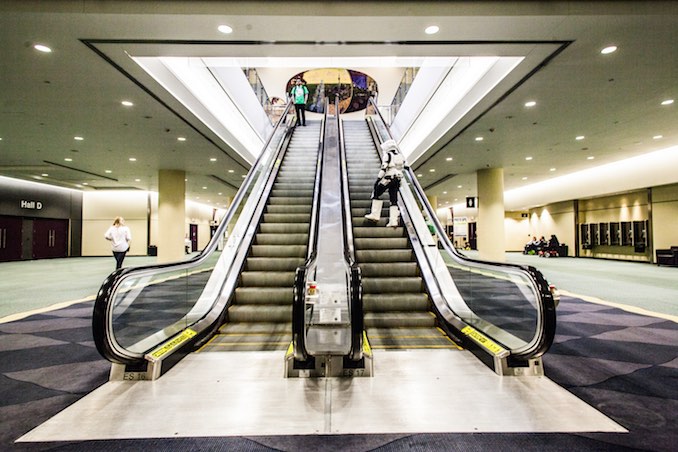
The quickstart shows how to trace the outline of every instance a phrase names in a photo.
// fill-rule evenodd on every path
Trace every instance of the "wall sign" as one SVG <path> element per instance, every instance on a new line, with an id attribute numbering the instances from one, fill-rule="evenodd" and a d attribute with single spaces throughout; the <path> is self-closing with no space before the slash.
<path id="1" fill-rule="evenodd" d="M 38 201 L 21 200 L 20 202 L 20 206 L 22 209 L 37 210 L 41 210 L 43 206 L 42 202 Z"/>

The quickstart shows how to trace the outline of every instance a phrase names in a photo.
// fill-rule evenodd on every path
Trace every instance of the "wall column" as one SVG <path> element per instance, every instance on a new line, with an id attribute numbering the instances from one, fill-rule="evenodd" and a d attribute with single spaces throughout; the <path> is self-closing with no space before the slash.
<path id="1" fill-rule="evenodd" d="M 505 262 L 505 241 L 504 220 L 505 216 L 504 197 L 503 168 L 480 169 L 477 174 L 478 208 L 477 235 L 477 246 L 480 259 Z"/>
<path id="2" fill-rule="evenodd" d="M 185 258 L 184 246 L 185 228 L 185 172 L 178 170 L 160 170 L 158 177 L 158 259 L 159 263 L 182 260 Z"/>

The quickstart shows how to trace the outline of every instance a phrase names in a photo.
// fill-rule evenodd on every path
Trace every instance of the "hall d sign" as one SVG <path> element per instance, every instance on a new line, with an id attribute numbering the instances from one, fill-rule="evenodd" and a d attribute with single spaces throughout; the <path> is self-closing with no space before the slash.
<path id="1" fill-rule="evenodd" d="M 466 207 L 469 208 L 475 208 L 478 206 L 477 199 L 476 197 L 466 197 Z"/>
<path id="2" fill-rule="evenodd" d="M 38 201 L 33 201 L 21 200 L 20 203 L 20 207 L 23 209 L 37 210 L 41 210 L 43 206 L 42 202 Z"/>

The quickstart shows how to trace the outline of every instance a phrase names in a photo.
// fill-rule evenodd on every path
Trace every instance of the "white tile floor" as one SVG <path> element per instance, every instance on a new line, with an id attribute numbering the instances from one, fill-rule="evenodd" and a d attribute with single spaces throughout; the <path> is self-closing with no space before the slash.
<path id="1" fill-rule="evenodd" d="M 282 352 L 204 353 L 190 355 L 164 376 L 153 382 L 109 382 L 21 438 L 23 442 L 165 437 L 379 433 L 452 432 L 626 432 L 624 428 L 544 377 L 499 377 L 467 352 L 443 350 L 383 351 L 375 354 L 375 376 L 371 378 L 355 378 L 287 379 L 283 377 L 283 356 Z"/>

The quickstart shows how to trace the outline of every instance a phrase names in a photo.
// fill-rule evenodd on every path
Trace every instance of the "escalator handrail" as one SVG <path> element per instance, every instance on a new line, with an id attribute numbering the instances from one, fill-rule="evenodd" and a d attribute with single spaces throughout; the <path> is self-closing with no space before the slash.
<path id="1" fill-rule="evenodd" d="M 351 209 L 344 136 L 340 118 L 338 97 L 337 95 L 335 104 L 338 133 L 338 143 L 340 152 L 341 168 L 341 180 L 342 186 L 341 195 L 343 208 L 342 215 L 344 226 L 344 256 L 349 268 L 349 292 L 351 327 L 351 348 L 348 356 L 354 361 L 362 358 L 363 342 L 364 318 L 362 294 L 362 272 L 356 261 Z"/>
<path id="2" fill-rule="evenodd" d="M 413 170 L 407 165 L 404 169 L 407 174 L 415 195 L 421 205 L 425 207 L 428 217 L 435 227 L 437 235 L 445 250 L 457 260 L 484 266 L 501 267 L 510 271 L 516 271 L 527 274 L 534 285 L 536 292 L 539 296 L 538 302 L 540 306 L 538 323 L 541 327 L 536 338 L 531 341 L 531 346 L 520 351 L 511 350 L 511 354 L 517 358 L 524 359 L 536 358 L 544 354 L 550 347 L 555 336 L 556 321 L 554 300 L 548 284 L 542 274 L 535 268 L 531 266 L 501 262 L 490 262 L 469 258 L 459 253 L 452 245 L 434 210 L 430 204 Z M 390 138 L 395 140 L 374 100 L 370 98 L 368 102 L 374 109 Z"/>
<path id="3" fill-rule="evenodd" d="M 306 283 L 308 272 L 315 264 L 317 254 L 319 219 L 319 208 L 322 185 L 322 167 L 324 158 L 325 126 L 327 119 L 327 107 L 321 123 L 321 131 L 318 146 L 318 158 L 316 164 L 316 171 L 308 240 L 306 259 L 303 265 L 299 266 L 295 271 L 292 313 L 292 339 L 294 359 L 305 362 L 308 358 L 308 352 L 306 348 L 306 324 L 305 320 L 306 310 Z"/>
<path id="4" fill-rule="evenodd" d="M 234 217 L 247 193 L 255 178 L 255 169 L 261 164 L 268 148 L 281 125 L 285 122 L 293 104 L 289 102 L 280 118 L 262 147 L 262 151 L 248 173 L 211 240 L 205 248 L 197 255 L 185 261 L 172 262 L 119 269 L 111 273 L 103 282 L 96 296 L 93 312 L 92 321 L 93 338 L 97 349 L 102 356 L 112 362 L 122 364 L 134 364 L 140 362 L 143 358 L 143 353 L 125 353 L 124 348 L 118 345 L 112 331 L 112 326 L 109 321 L 113 295 L 124 280 L 134 275 L 149 275 L 163 271 L 170 268 L 178 271 L 199 266 L 205 262 L 217 248 L 220 238 L 225 234 L 225 229 Z M 268 173 L 277 159 L 272 158 Z M 282 145 L 275 152 L 279 154 L 282 150 Z M 193 323 L 200 322 L 200 318 Z M 264 193 L 259 193 L 260 198 Z"/>

